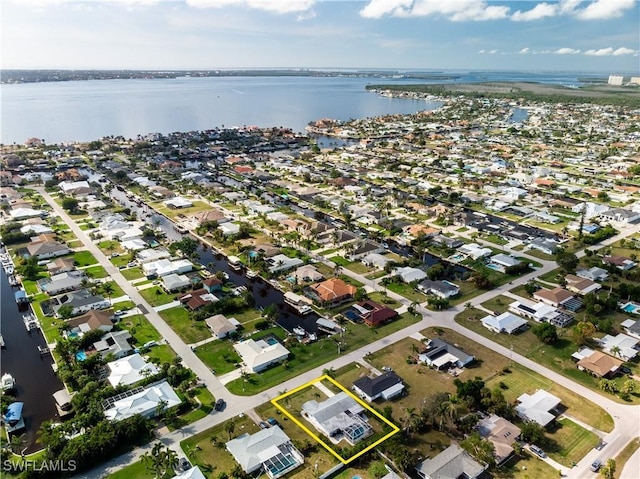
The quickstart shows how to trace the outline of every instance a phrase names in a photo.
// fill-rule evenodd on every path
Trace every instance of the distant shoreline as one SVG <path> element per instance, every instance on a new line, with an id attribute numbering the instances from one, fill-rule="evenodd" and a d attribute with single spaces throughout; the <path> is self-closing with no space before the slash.
<path id="1" fill-rule="evenodd" d="M 443 96 L 465 95 L 469 96 L 514 99 L 526 99 L 556 103 L 561 102 L 610 104 L 640 107 L 640 86 L 614 86 L 596 83 L 574 88 L 537 82 L 515 82 L 489 82 L 444 84 L 391 84 L 367 85 L 367 90 L 394 96 L 401 96 L 408 93 L 424 96 L 432 95 Z"/>

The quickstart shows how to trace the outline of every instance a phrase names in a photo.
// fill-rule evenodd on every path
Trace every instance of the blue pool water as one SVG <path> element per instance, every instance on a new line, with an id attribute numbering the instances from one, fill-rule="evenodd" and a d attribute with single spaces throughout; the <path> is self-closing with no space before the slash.
<path id="1" fill-rule="evenodd" d="M 266 344 L 273 345 L 278 344 L 278 340 L 276 338 L 272 337 L 269 337 L 264 340 L 268 343 Z"/>
<path id="2" fill-rule="evenodd" d="M 626 305 L 625 305 L 623 309 L 626 312 L 630 313 L 634 313 L 639 309 L 638 306 L 630 303 Z"/>
<path id="3" fill-rule="evenodd" d="M 293 284 L 297 283 L 296 282 L 296 278 L 292 276 L 290 276 L 286 278 L 287 281 Z"/>
<path id="4" fill-rule="evenodd" d="M 492 263 L 486 265 L 487 267 L 496 271 L 500 272 L 500 267 L 494 264 L 490 264 Z"/>
<path id="5" fill-rule="evenodd" d="M 85 361 L 86 359 L 86 353 L 84 351 L 80 351 L 75 354 L 77 361 Z"/>
<path id="6" fill-rule="evenodd" d="M 78 333 L 76 332 L 69 332 L 67 336 L 70 338 L 74 338 L 78 337 Z"/>
<path id="7" fill-rule="evenodd" d="M 248 254 L 249 257 L 253 259 L 257 258 L 258 257 L 258 253 L 255 251 L 249 251 Z"/>
<path id="8" fill-rule="evenodd" d="M 359 315 L 354 311 L 350 309 L 345 311 L 342 314 L 352 321 L 359 321 L 360 319 Z"/>

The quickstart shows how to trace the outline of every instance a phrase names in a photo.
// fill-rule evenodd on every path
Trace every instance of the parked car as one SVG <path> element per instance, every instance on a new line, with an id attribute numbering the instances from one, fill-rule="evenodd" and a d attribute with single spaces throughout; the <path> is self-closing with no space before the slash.
<path id="1" fill-rule="evenodd" d="M 279 425 L 278 421 L 274 418 L 271 417 L 267 419 L 267 422 L 272 426 L 274 426 Z"/>
<path id="2" fill-rule="evenodd" d="M 182 471 L 186 471 L 190 469 L 192 466 L 190 462 L 188 461 L 186 457 L 183 457 L 178 460 L 178 466 Z"/>
<path id="3" fill-rule="evenodd" d="M 270 427 L 266 422 L 262 421 L 259 422 L 259 427 L 262 429 L 266 429 Z"/>
<path id="4" fill-rule="evenodd" d="M 594 472 L 598 472 L 602 466 L 602 463 L 600 459 L 596 459 L 592 464 L 591 463 L 590 470 Z"/>
<path id="5" fill-rule="evenodd" d="M 535 454 L 541 458 L 546 458 L 547 456 L 545 452 L 537 446 L 533 445 L 531 445 L 530 448 L 531 451 Z"/>
<path id="6" fill-rule="evenodd" d="M 217 411 L 221 411 L 223 410 L 225 406 L 225 401 L 221 398 L 216 401 L 214 408 Z"/>

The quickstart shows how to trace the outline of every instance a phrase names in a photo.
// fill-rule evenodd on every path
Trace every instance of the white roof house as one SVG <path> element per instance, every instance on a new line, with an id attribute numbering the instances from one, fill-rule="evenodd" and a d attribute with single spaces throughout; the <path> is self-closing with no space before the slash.
<path id="1" fill-rule="evenodd" d="M 178 274 L 192 271 L 193 267 L 193 263 L 186 259 L 175 260 L 161 259 L 161 260 L 149 262 L 142 265 L 143 272 L 147 276 L 154 276 L 162 277 L 173 273 Z"/>
<path id="2" fill-rule="evenodd" d="M 278 254 L 270 258 L 267 258 L 266 262 L 269 264 L 268 269 L 271 273 L 274 273 L 287 270 L 292 269 L 304 264 L 304 262 L 299 258 L 291 258 L 283 254 Z"/>
<path id="3" fill-rule="evenodd" d="M 517 400 L 520 404 L 516 405 L 516 411 L 519 416 L 526 420 L 535 422 L 544 427 L 557 417 L 550 412 L 554 409 L 561 403 L 560 399 L 544 390 L 537 390 L 533 395 L 525 394 L 521 395 Z"/>
<path id="4" fill-rule="evenodd" d="M 164 200 L 164 204 L 169 207 L 174 209 L 185 208 L 193 206 L 193 203 L 189 200 L 186 199 L 182 197 L 175 197 L 165 201 Z"/>
<path id="5" fill-rule="evenodd" d="M 499 268 L 501 272 L 505 272 L 507 268 L 519 265 L 521 261 L 511 256 L 500 253 L 495 255 L 490 258 L 490 263 Z"/>
<path id="6" fill-rule="evenodd" d="M 424 271 L 417 268 L 407 267 L 396 268 L 395 273 L 396 275 L 400 276 L 401 280 L 406 283 L 410 283 L 416 281 L 420 281 L 426 278 L 427 274 Z"/>
<path id="7" fill-rule="evenodd" d="M 289 438 L 278 425 L 258 431 L 250 436 L 247 432 L 226 443 L 226 448 L 233 456 L 245 473 L 250 474 L 263 468 L 270 479 L 275 479 L 295 469 L 304 463 L 304 457 L 292 444 Z"/>
<path id="8" fill-rule="evenodd" d="M 137 353 L 111 362 L 107 363 L 110 373 L 108 379 L 112 386 L 116 387 L 120 385 L 130 385 L 142 380 L 151 375 L 157 374 L 159 370 L 155 364 L 147 362 Z"/>
<path id="9" fill-rule="evenodd" d="M 206 479 L 205 475 L 201 471 L 197 465 L 191 468 L 176 475 L 171 479 Z"/>
<path id="10" fill-rule="evenodd" d="M 182 403 L 180 399 L 171 387 L 168 382 L 164 381 L 132 394 L 130 392 L 113 397 L 105 402 L 111 406 L 104 411 L 106 418 L 113 421 L 119 421 L 138 414 L 147 417 L 154 417 L 157 413 L 158 406 L 163 403 L 167 409 Z"/>
<path id="11" fill-rule="evenodd" d="M 25 234 L 31 234 L 36 235 L 52 233 L 53 232 L 52 228 L 45 224 L 28 224 L 21 227 L 20 231 Z"/>
<path id="12" fill-rule="evenodd" d="M 164 289 L 170 292 L 176 291 L 186 287 L 192 284 L 187 276 L 173 273 L 162 277 L 163 285 Z"/>
<path id="13" fill-rule="evenodd" d="M 489 256 L 492 254 L 492 250 L 488 248 L 484 248 L 475 243 L 470 243 L 459 247 L 458 251 L 466 256 L 470 257 L 475 260 L 480 258 Z"/>
<path id="14" fill-rule="evenodd" d="M 91 187 L 87 180 L 78 181 L 73 182 L 63 181 L 57 185 L 64 194 L 73 194 L 73 192 L 80 190 L 91 190 Z"/>
<path id="15" fill-rule="evenodd" d="M 234 348 L 240 356 L 248 371 L 253 372 L 259 372 L 274 364 L 278 363 L 286 359 L 290 352 L 279 342 L 274 340 L 272 345 L 262 339 L 257 341 L 249 339 L 244 341 L 234 344 Z"/>
<path id="16" fill-rule="evenodd" d="M 13 220 L 20 220 L 33 217 L 42 217 L 47 213 L 43 210 L 39 210 L 31 208 L 15 208 L 17 209 L 12 209 L 9 213 Z"/>
<path id="17" fill-rule="evenodd" d="M 525 328 L 528 323 L 525 319 L 508 312 L 506 312 L 498 316 L 489 315 L 481 319 L 483 326 L 490 330 L 499 333 L 504 332 L 508 334 L 512 334 Z"/>
<path id="18" fill-rule="evenodd" d="M 598 341 L 603 349 L 603 351 L 613 356 L 619 357 L 626 361 L 633 359 L 638 353 L 636 347 L 639 341 L 632 337 L 622 333 L 615 336 L 607 335 Z"/>
<path id="19" fill-rule="evenodd" d="M 136 251 L 143 250 L 148 247 L 146 242 L 140 238 L 135 238 L 121 241 L 121 245 L 124 249 L 132 251 Z"/>
<path id="20" fill-rule="evenodd" d="M 136 257 L 137 261 L 141 264 L 159 260 L 160 259 L 168 258 L 172 255 L 169 251 L 163 248 L 154 248 L 156 249 L 149 248 L 137 252 Z M 124 244 L 121 245 L 124 247 Z"/>

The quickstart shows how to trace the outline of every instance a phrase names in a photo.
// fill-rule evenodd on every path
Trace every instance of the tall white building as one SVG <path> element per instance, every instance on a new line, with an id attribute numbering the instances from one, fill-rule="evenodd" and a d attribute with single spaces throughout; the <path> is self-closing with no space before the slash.
<path id="1" fill-rule="evenodd" d="M 629 84 L 636 85 L 640 85 L 640 77 L 631 77 Z"/>
<path id="2" fill-rule="evenodd" d="M 608 81 L 608 85 L 621 86 L 623 83 L 623 76 L 617 75 L 610 75 Z"/>

